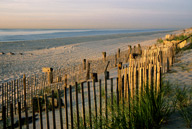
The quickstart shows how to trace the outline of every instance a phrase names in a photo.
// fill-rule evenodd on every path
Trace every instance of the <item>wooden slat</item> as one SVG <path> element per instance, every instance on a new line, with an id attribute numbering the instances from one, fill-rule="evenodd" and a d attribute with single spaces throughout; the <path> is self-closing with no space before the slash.
<path id="1" fill-rule="evenodd" d="M 66 125 L 66 129 L 68 129 L 68 110 L 67 97 L 67 87 L 64 87 L 64 93 L 65 107 L 65 113 Z"/>
<path id="2" fill-rule="evenodd" d="M 19 125 L 19 129 L 22 129 L 22 125 L 21 122 L 22 124 L 21 117 L 21 104 L 22 103 L 18 102 L 18 117 L 19 123 L 18 121 Z"/>
<path id="3" fill-rule="evenodd" d="M 25 116 L 26 128 L 29 129 L 28 114 L 28 109 L 25 99 L 24 102 L 24 106 L 25 112 Z"/>
<path id="4" fill-rule="evenodd" d="M 6 129 L 6 107 L 4 105 L 2 108 L 2 115 L 3 125 L 3 129 Z"/>
<path id="5" fill-rule="evenodd" d="M 96 92 L 95 85 L 95 81 L 93 79 L 92 84 L 93 82 L 93 89 L 94 101 L 95 113 L 95 117 L 97 120 L 97 105 Z"/>
<path id="6" fill-rule="evenodd" d="M 50 127 L 49 122 L 49 118 L 48 107 L 47 94 L 45 94 L 45 110 L 46 114 L 45 112 L 46 120 L 46 125 L 47 129 L 51 128 Z"/>
<path id="7" fill-rule="evenodd" d="M 113 108 L 113 78 L 111 78 L 111 107 L 112 115 L 114 115 Z M 112 116 L 112 118 L 112 123 L 114 120 Z"/>
<path id="8" fill-rule="evenodd" d="M 99 81 L 99 93 L 100 107 L 100 128 L 102 128 L 102 98 L 101 85 L 101 78 Z"/>
<path id="9" fill-rule="evenodd" d="M 36 129 L 36 125 L 35 118 L 36 120 L 35 115 L 35 106 L 34 101 L 35 99 L 33 97 L 32 104 L 33 102 L 32 107 L 32 117 L 33 129 Z"/>
<path id="10" fill-rule="evenodd" d="M 87 82 L 88 94 L 88 102 L 89 116 L 89 120 L 90 128 L 92 128 L 92 117 L 91 114 L 92 116 L 91 111 L 91 103 L 90 90 L 90 82 Z"/>
<path id="11" fill-rule="evenodd" d="M 11 102 L 10 106 L 10 110 L 11 122 L 11 129 L 14 129 L 14 117 L 13 108 L 13 104 Z"/>
<path id="12" fill-rule="evenodd" d="M 77 124 L 77 128 L 79 128 L 79 108 L 78 104 L 79 106 L 78 101 L 78 85 L 76 81 L 75 85 L 76 99 L 76 114 Z"/>
<path id="13" fill-rule="evenodd" d="M 70 109 L 71 123 L 71 129 L 73 129 L 73 109 L 72 96 L 72 86 L 70 84 L 69 88 L 70 98 Z"/>
<path id="14" fill-rule="evenodd" d="M 82 99 L 82 110 L 83 124 L 86 129 L 86 127 L 85 114 L 85 108 L 84 95 L 84 88 L 83 83 L 81 83 L 81 87 Z"/>
<path id="15" fill-rule="evenodd" d="M 54 97 L 54 90 L 52 90 L 52 110 L 53 124 L 53 129 L 56 129 L 56 125 L 55 114 L 55 110 Z"/>
<path id="16" fill-rule="evenodd" d="M 105 93 L 105 115 L 107 121 L 108 119 L 108 113 L 107 100 L 107 79 L 105 77 L 104 81 Z"/>
<path id="17" fill-rule="evenodd" d="M 59 109 L 60 119 L 60 123 L 61 129 L 63 129 L 63 123 L 62 114 L 61 101 L 60 89 L 58 89 L 58 99 Z"/>
<path id="18" fill-rule="evenodd" d="M 39 116 L 39 120 L 40 124 L 39 122 L 40 126 L 40 129 L 43 129 L 43 125 L 42 116 L 42 107 L 40 98 L 38 98 L 38 102 Z"/>

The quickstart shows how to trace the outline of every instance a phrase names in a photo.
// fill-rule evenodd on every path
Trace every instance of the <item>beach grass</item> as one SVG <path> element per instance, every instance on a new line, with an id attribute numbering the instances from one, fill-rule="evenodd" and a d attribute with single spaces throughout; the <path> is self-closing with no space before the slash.
<path id="1" fill-rule="evenodd" d="M 127 103 L 127 101 L 123 103 L 120 99 L 120 103 L 118 107 L 115 99 L 113 103 L 115 104 L 111 105 L 111 100 L 108 100 L 108 119 L 106 119 L 105 112 L 101 113 L 104 115 L 97 117 L 93 115 L 92 120 L 92 124 L 93 128 L 99 128 L 97 127 L 107 128 L 130 129 L 143 129 L 160 128 L 162 124 L 166 122 L 169 117 L 175 110 L 175 103 L 174 99 L 170 99 L 170 96 L 174 96 L 170 93 L 170 88 L 169 84 L 164 84 L 163 87 L 159 93 L 159 94 L 156 93 L 151 91 L 151 89 L 147 88 L 146 87 L 145 92 L 146 93 L 142 94 L 142 97 L 139 102 L 138 96 L 132 99 L 130 99 Z M 85 128 L 81 120 L 80 124 L 80 128 Z M 86 122 L 90 123 L 89 122 L 88 120 L 89 120 L 88 116 L 86 116 Z M 91 124 L 87 124 L 87 128 L 91 128 L 88 126 Z M 116 96 L 112 97 L 116 98 Z"/>

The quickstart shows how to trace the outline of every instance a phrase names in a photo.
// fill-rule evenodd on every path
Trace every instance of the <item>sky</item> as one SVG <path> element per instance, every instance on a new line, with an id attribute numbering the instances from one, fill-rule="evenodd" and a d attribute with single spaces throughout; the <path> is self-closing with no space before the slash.
<path id="1" fill-rule="evenodd" d="M 0 0 L 0 28 L 63 28 L 80 28 L 78 29 L 86 28 L 90 28 L 126 29 L 161 28 L 185 28 L 192 27 L 192 0 Z"/>

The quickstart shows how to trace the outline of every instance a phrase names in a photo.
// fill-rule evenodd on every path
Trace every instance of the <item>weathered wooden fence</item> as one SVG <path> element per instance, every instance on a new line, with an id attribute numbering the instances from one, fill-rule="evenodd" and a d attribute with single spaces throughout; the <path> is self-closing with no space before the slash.
<path id="1" fill-rule="evenodd" d="M 78 71 L 78 74 L 71 75 L 59 70 L 55 73 L 51 73 L 53 77 L 50 83 L 50 72 L 37 77 L 36 76 L 28 78 L 24 75 L 22 79 L 15 80 L 10 82 L 3 83 L 1 86 L 1 105 L 3 125 L 4 128 L 9 127 L 15 128 L 18 125 L 20 129 L 22 126 L 37 128 L 43 128 L 44 125 L 48 128 L 64 128 L 64 124 L 66 128 L 76 126 L 78 127 L 81 117 L 84 126 L 92 126 L 91 114 L 96 117 L 100 115 L 107 117 L 108 112 L 107 108 L 109 99 L 113 105 L 113 95 L 116 95 L 117 105 L 121 99 L 129 101 L 129 97 L 140 96 L 144 90 L 146 85 L 147 85 L 157 93 L 159 92 L 161 84 L 161 74 L 169 71 L 170 67 L 174 62 L 175 51 L 177 44 L 163 44 L 150 46 L 146 49 L 141 49 L 140 45 L 137 47 L 132 48 L 128 45 L 128 51 L 120 52 L 119 48 L 116 55 L 107 56 L 103 51 L 103 59 L 98 61 L 89 61 L 83 60 L 83 63 L 78 67 L 74 67 L 73 71 Z M 110 79 L 108 70 L 117 66 L 117 77 Z M 104 73 L 104 77 L 98 80 L 97 73 Z M 36 121 L 36 113 L 39 116 L 38 125 Z M 88 114 L 89 118 L 86 118 L 86 114 Z M 60 76 L 62 72 L 64 76 Z M 70 80 L 67 76 L 71 76 Z M 85 120 L 88 119 L 89 123 Z M 52 122 L 49 120 L 52 119 Z"/>

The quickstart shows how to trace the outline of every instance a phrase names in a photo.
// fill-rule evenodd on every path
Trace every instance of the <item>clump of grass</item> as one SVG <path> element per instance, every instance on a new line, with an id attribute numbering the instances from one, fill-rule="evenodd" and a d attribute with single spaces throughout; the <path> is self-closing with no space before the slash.
<path id="1" fill-rule="evenodd" d="M 192 99 L 191 101 L 192 95 L 192 89 L 190 89 L 185 87 L 182 89 L 183 88 L 178 88 L 177 86 L 176 91 L 176 96 L 177 104 L 177 108 L 179 112 L 179 113 L 184 120 L 186 124 L 186 127 L 190 128 L 192 127 L 191 123 L 192 125 Z"/>
<path id="2" fill-rule="evenodd" d="M 157 43 L 163 43 L 163 39 L 162 38 L 158 38 L 157 41 Z"/>
<path id="3" fill-rule="evenodd" d="M 132 125 L 137 128 L 160 128 L 160 125 L 166 121 L 169 116 L 170 116 L 173 111 L 173 109 L 167 101 L 165 95 L 166 92 L 162 90 L 161 90 L 159 94 L 156 95 L 153 91 L 152 93 L 149 89 L 145 89 L 146 92 L 142 97 L 140 104 L 140 106 L 134 106 L 133 116 L 135 116 L 134 122 Z"/>
<path id="4" fill-rule="evenodd" d="M 188 106 L 189 107 L 182 107 L 179 112 L 181 116 L 184 120 L 186 124 L 187 129 L 188 128 L 191 128 L 192 127 L 191 122 L 192 124 L 192 108 Z"/>
<path id="5" fill-rule="evenodd" d="M 171 41 L 174 40 L 178 41 L 179 39 L 179 41 L 182 40 L 186 39 L 188 36 L 186 35 L 181 34 L 183 35 L 172 36 L 169 40 L 168 38 L 167 41 Z"/>
<path id="6" fill-rule="evenodd" d="M 106 119 L 105 114 L 106 113 L 102 113 L 102 116 L 97 117 L 93 117 L 92 121 L 93 120 L 94 121 L 92 124 L 94 129 L 100 127 L 104 128 L 108 128 L 129 129 L 147 129 L 160 128 L 161 124 L 164 123 L 171 114 L 172 113 L 174 108 L 172 108 L 173 105 L 171 104 L 166 100 L 169 95 L 170 90 L 166 88 L 162 88 L 160 92 L 157 95 L 154 91 L 153 93 L 153 89 L 146 88 L 145 91 L 139 101 L 138 96 L 134 98 L 129 100 L 127 103 L 126 99 L 124 104 L 120 99 L 120 103 L 118 107 L 115 99 L 113 105 L 110 104 L 111 100 L 108 100 L 109 104 L 108 105 L 108 119 Z M 83 124 L 81 122 L 81 127 L 84 128 Z M 88 129 L 89 128 L 89 124 L 87 124 Z M 116 99 L 116 96 L 112 97 Z M 90 118 L 85 117 L 88 119 Z"/>

